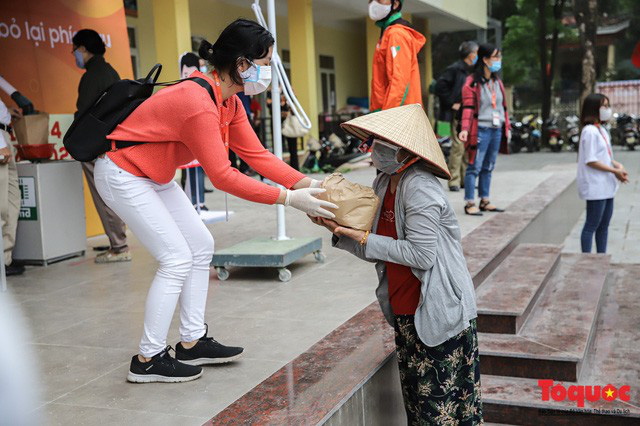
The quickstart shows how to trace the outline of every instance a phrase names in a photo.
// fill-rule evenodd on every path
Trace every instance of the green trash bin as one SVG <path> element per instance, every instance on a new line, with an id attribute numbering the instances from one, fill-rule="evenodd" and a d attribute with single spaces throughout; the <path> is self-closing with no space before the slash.
<path id="1" fill-rule="evenodd" d="M 438 137 L 452 136 L 451 135 L 451 125 L 449 122 L 441 121 L 437 121 L 436 126 L 436 133 Z"/>

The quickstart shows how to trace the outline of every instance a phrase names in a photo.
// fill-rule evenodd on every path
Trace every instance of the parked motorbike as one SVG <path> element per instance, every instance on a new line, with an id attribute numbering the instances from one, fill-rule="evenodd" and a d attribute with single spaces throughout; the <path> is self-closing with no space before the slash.
<path id="1" fill-rule="evenodd" d="M 558 123 L 558 119 L 557 115 L 554 115 L 547 120 L 547 128 L 549 136 L 548 144 L 552 152 L 560 152 L 564 146 L 564 142 Z"/>
<path id="2" fill-rule="evenodd" d="M 510 151 L 512 153 L 519 153 L 522 148 L 526 146 L 526 140 L 530 136 L 526 128 L 521 121 L 517 121 L 513 123 L 511 130 Z"/>
<path id="3" fill-rule="evenodd" d="M 630 150 L 635 150 L 635 146 L 640 142 L 639 138 L 638 125 L 636 118 L 628 114 L 624 113 L 618 115 L 616 119 L 616 127 L 617 139 L 620 144 L 626 146 Z"/>
<path id="4" fill-rule="evenodd" d="M 350 135 L 345 136 L 345 140 L 332 133 L 327 140 L 328 150 L 325 158 L 325 162 L 335 168 L 347 163 L 353 164 L 364 160 L 371 157 L 371 153 L 362 153 L 358 148 L 360 141 L 356 138 Z"/>
<path id="5" fill-rule="evenodd" d="M 530 142 L 531 148 L 530 150 L 528 146 L 528 152 L 535 152 L 540 151 L 541 147 L 542 133 L 542 126 L 543 122 L 542 118 L 538 116 L 534 116 L 530 123 L 532 129 Z"/>
<path id="6" fill-rule="evenodd" d="M 344 164 L 349 163 L 353 164 L 370 158 L 370 153 L 362 153 L 357 149 L 360 143 L 358 139 L 349 135 L 344 140 L 333 134 L 328 137 L 322 137 L 319 141 L 314 138 L 310 138 L 308 144 L 309 152 L 303 163 L 302 167 L 316 173 L 337 168 Z"/>
<path id="7" fill-rule="evenodd" d="M 307 144 L 308 150 L 307 156 L 303 162 L 302 167 L 304 169 L 309 170 L 314 173 L 318 173 L 322 172 L 320 161 L 321 153 L 323 150 L 323 146 L 321 142 L 317 139 L 313 137 L 310 137 Z"/>
<path id="8" fill-rule="evenodd" d="M 530 114 L 525 116 L 520 120 L 512 124 L 511 135 L 511 141 L 510 148 L 511 152 L 516 153 L 520 152 L 522 148 L 526 148 L 528 152 L 533 152 L 539 149 L 541 134 L 540 130 L 535 128 L 536 116 L 535 114 Z"/>
<path id="9" fill-rule="evenodd" d="M 579 147 L 580 135 L 580 125 L 579 118 L 575 115 L 572 115 L 565 117 L 566 126 L 565 135 L 567 143 L 570 149 L 577 152 Z"/>

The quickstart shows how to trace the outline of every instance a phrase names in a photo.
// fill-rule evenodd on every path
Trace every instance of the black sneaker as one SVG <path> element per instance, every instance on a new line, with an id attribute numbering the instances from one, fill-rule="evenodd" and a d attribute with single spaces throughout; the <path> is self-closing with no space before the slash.
<path id="1" fill-rule="evenodd" d="M 183 363 L 195 366 L 211 364 L 221 364 L 234 361 L 241 357 L 244 349 L 240 347 L 232 347 L 223 345 L 215 340 L 211 337 L 207 337 L 208 329 L 208 325 L 204 336 L 200 338 L 196 344 L 191 348 L 187 349 L 182 346 L 181 342 L 176 345 L 176 359 Z"/>
<path id="2" fill-rule="evenodd" d="M 22 275 L 25 271 L 25 266 L 21 264 L 16 264 L 15 262 L 5 267 L 5 275 L 8 276 L 13 276 Z"/>
<path id="3" fill-rule="evenodd" d="M 137 355 L 133 356 L 127 378 L 127 381 L 135 383 L 142 383 L 161 382 L 172 383 L 192 381 L 200 377 L 203 373 L 202 368 L 182 363 L 170 356 L 169 351 L 173 349 L 168 345 L 163 351 L 156 355 L 148 362 L 141 362 Z"/>

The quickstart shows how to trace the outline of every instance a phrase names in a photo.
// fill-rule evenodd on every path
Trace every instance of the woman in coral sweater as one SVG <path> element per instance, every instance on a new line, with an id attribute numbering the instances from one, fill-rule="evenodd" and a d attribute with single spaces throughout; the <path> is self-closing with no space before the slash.
<path id="1" fill-rule="evenodd" d="M 158 261 L 159 268 L 150 288 L 145 307 L 144 330 L 138 354 L 132 357 L 128 380 L 137 383 L 160 382 L 182 382 L 196 379 L 202 375 L 201 365 L 233 361 L 241 355 L 243 348 L 224 346 L 208 336 L 204 317 L 209 279 L 209 267 L 214 249 L 213 238 L 195 211 L 188 197 L 173 180 L 176 168 L 197 158 L 216 188 L 253 202 L 289 205 L 313 216 L 334 217 L 328 210 L 336 206 L 313 197 L 322 191 L 320 184 L 293 169 L 264 149 L 248 121 L 245 110 L 235 94 L 241 91 L 253 95 L 266 90 L 270 82 L 270 64 L 274 40 L 268 31 L 255 22 L 241 19 L 230 24 L 213 45 L 204 40 L 198 53 L 210 64 L 211 72 L 203 74 L 197 71 L 190 76 L 204 78 L 214 89 L 215 103 L 207 91 L 195 82 L 187 81 L 159 91 L 141 105 L 108 136 L 110 140 L 146 142 L 106 154 L 97 161 L 95 172 L 96 186 L 104 201 L 125 221 L 132 231 Z M 229 147 L 259 173 L 289 189 L 280 189 L 249 178 L 231 166 L 227 156 Z M 178 301 L 180 305 L 180 340 L 175 349 L 175 358 L 170 355 L 166 340 L 172 317 Z"/>

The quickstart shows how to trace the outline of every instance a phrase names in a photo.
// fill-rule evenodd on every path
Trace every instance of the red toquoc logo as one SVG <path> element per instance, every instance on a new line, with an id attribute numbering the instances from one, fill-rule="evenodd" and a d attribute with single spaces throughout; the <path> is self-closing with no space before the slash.
<path id="1" fill-rule="evenodd" d="M 602 399 L 606 401 L 613 401 L 617 399 L 628 402 L 630 399 L 629 393 L 631 387 L 627 385 L 617 388 L 610 384 L 603 387 L 599 386 L 571 385 L 568 388 L 559 383 L 554 385 L 553 380 L 541 380 L 538 381 L 538 386 L 542 388 L 542 401 L 549 401 L 550 398 L 556 401 L 564 401 L 568 398 L 571 401 L 575 401 L 578 407 L 584 407 L 585 400 L 592 402 Z"/>

